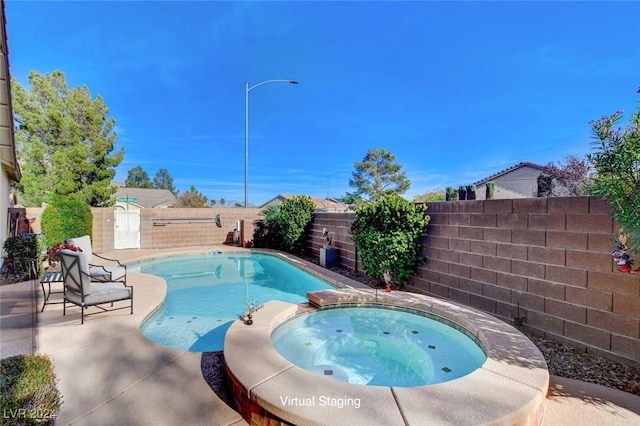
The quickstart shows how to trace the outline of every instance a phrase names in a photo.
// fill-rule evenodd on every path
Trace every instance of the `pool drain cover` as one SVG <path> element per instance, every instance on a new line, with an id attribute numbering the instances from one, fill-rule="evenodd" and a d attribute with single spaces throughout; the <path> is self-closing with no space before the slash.
<path id="1" fill-rule="evenodd" d="M 443 371 L 447 373 L 451 372 L 452 370 L 447 367 L 443 367 L 445 368 L 442 368 L 442 372 Z"/>

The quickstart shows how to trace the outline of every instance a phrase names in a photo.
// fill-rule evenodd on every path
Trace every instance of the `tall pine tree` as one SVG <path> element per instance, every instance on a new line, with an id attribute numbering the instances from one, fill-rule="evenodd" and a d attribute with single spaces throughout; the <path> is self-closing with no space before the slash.
<path id="1" fill-rule="evenodd" d="M 117 189 L 111 184 L 115 174 L 115 167 L 121 163 L 124 157 L 124 148 L 114 152 L 117 135 L 114 130 L 115 120 L 108 116 L 109 110 L 101 96 L 93 99 L 87 85 L 69 89 L 64 74 L 57 70 L 50 74 L 40 74 L 33 70 L 28 77 L 30 86 L 28 91 L 16 81 L 12 81 L 17 150 L 23 176 L 17 187 L 21 195 L 21 202 L 26 206 L 40 206 L 42 202 L 51 202 L 59 198 L 75 199 L 96 207 L 113 205 L 112 196 Z"/>

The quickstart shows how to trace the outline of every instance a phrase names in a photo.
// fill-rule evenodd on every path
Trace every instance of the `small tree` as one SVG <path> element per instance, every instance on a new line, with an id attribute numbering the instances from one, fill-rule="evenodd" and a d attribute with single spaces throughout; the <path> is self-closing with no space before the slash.
<path id="1" fill-rule="evenodd" d="M 427 208 L 426 204 L 416 204 L 406 200 L 398 195 L 387 195 L 376 202 L 364 204 L 357 209 L 354 221 L 351 226 L 351 233 L 361 258 L 363 269 L 380 283 L 384 282 L 385 273 L 389 274 L 393 283 L 402 286 L 407 285 L 409 276 L 413 274 L 416 267 L 424 263 L 425 258 L 420 255 L 422 248 L 421 239 L 426 233 L 429 217 L 426 213 Z"/>
<path id="2" fill-rule="evenodd" d="M 611 116 L 605 116 L 597 120 L 590 122 L 595 139 L 593 145 L 596 152 L 589 154 L 588 158 L 592 163 L 597 172 L 593 185 L 594 193 L 605 198 L 610 202 L 613 215 L 630 236 L 629 249 L 635 253 L 640 253 L 640 106 L 631 117 L 630 125 L 624 129 L 615 127 L 623 115 L 622 111 L 618 111 Z"/>

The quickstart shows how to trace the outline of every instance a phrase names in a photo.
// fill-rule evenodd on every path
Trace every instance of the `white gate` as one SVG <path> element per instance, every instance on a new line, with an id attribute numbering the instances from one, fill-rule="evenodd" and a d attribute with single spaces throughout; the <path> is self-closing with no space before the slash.
<path id="1" fill-rule="evenodd" d="M 136 210 L 129 211 L 116 209 L 114 212 L 115 222 L 114 233 L 114 248 L 119 249 L 140 248 L 140 212 Z"/>

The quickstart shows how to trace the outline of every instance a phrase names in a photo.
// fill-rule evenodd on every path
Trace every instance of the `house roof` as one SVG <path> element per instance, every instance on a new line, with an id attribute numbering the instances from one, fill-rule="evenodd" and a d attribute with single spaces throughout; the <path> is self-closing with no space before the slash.
<path id="1" fill-rule="evenodd" d="M 13 111 L 11 93 L 11 79 L 9 57 L 8 38 L 7 33 L 6 2 L 3 0 L 0 6 L 0 51 L 2 58 L 0 65 L 4 70 L 0 75 L 0 83 L 3 86 L 1 91 L 3 95 L 0 101 L 2 107 L 1 112 L 3 115 L 0 126 L 2 129 L 1 135 L 8 138 L 2 139 L 0 147 L 0 163 L 2 163 L 2 167 L 12 181 L 20 181 L 22 176 L 16 153 L 16 146 L 13 122 Z"/>
<path id="2" fill-rule="evenodd" d="M 316 206 L 316 210 L 342 211 L 346 211 L 350 209 L 348 205 L 333 198 L 326 198 L 315 196 L 308 196 L 311 200 Z M 280 203 L 288 199 L 291 199 L 296 195 L 292 194 L 280 194 L 275 197 L 269 200 L 260 206 L 261 209 L 268 205 L 275 203 Z"/>
<path id="3" fill-rule="evenodd" d="M 126 202 L 145 208 L 151 208 L 166 207 L 173 204 L 177 201 L 177 198 L 171 191 L 164 189 L 138 188 L 118 187 L 116 192 L 113 197 L 116 198 L 116 202 Z"/>
<path id="4" fill-rule="evenodd" d="M 480 185 L 492 180 L 498 177 L 506 174 L 523 167 L 528 167 L 540 170 L 542 172 L 548 172 L 548 168 L 545 166 L 530 162 L 524 161 L 510 167 L 500 171 L 474 183 L 476 185 Z"/>

